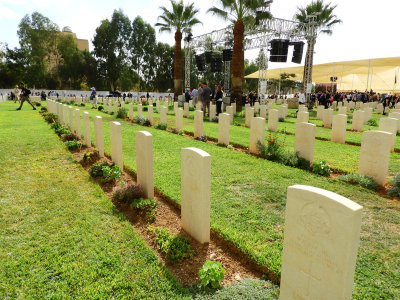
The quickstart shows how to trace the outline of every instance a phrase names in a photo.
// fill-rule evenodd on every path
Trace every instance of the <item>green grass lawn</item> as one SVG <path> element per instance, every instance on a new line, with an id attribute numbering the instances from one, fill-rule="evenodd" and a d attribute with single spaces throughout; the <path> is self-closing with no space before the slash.
<path id="1" fill-rule="evenodd" d="M 322 160 L 328 161 L 333 169 L 348 173 L 356 173 L 358 170 L 358 165 L 360 153 L 360 146 L 354 145 L 343 145 L 336 143 L 330 141 L 331 133 L 331 129 L 321 127 L 317 127 L 316 134 L 317 137 L 329 139 L 327 141 L 315 139 L 314 162 L 318 162 Z M 245 147 L 249 147 L 250 137 L 250 129 L 242 126 L 230 126 L 230 142 L 234 144 L 240 145 Z M 392 177 L 400 172 L 400 153 L 390 153 L 389 174 Z M 204 135 L 211 138 L 218 139 L 218 123 L 204 121 Z M 296 119 L 292 117 L 288 117 L 284 122 L 279 122 L 279 130 L 284 130 L 294 135 L 296 126 Z M 280 132 L 276 134 L 282 142 L 284 140 L 285 148 L 294 152 L 294 144 L 295 136 L 285 134 Z M 346 138 L 348 142 L 361 144 L 362 133 L 354 132 L 346 132 Z M 190 112 L 190 119 L 184 118 L 184 130 L 188 132 L 194 132 L 193 112 Z M 175 128 L 175 119 L 171 106 L 168 117 L 168 127 Z M 236 123 L 244 124 L 244 118 L 240 116 L 234 118 Z M 364 125 L 364 130 L 377 130 L 377 127 Z M 318 126 L 322 126 L 322 122 L 314 119 L 309 120 Z M 400 135 L 397 139 L 396 148 L 400 150 Z M 291 109 L 288 116 L 295 116 L 295 109 Z M 154 114 L 156 123 L 159 123 L 159 114 Z M 144 116 L 147 116 L 147 112 L 143 112 Z M 309 114 L 314 115 L 315 111 Z M 373 117 L 377 118 L 378 114 Z M 351 124 L 348 125 L 351 129 Z M 136 112 L 136 105 L 134 109 Z"/>
<path id="2" fill-rule="evenodd" d="M 124 164 L 133 170 L 136 170 L 135 146 L 135 131 L 146 130 L 154 135 L 154 174 L 155 186 L 174 201 L 180 204 L 180 152 L 182 147 L 197 147 L 211 154 L 212 158 L 211 199 L 211 228 L 225 239 L 232 242 L 244 252 L 251 256 L 255 261 L 280 275 L 286 193 L 287 187 L 296 184 L 305 184 L 333 191 L 351 199 L 364 206 L 360 248 L 357 262 L 354 295 L 354 299 L 399 299 L 400 291 L 400 234 L 397 228 L 400 223 L 400 209 L 398 201 L 391 202 L 368 190 L 349 185 L 339 181 L 325 178 L 303 171 L 231 150 L 151 128 L 146 128 L 119 119 L 122 125 Z M 110 121 L 114 121 L 115 117 L 87 108 L 92 118 L 98 114 L 104 118 L 103 126 L 106 152 L 110 154 Z M 341 151 L 349 146 L 338 145 L 337 150 Z M 94 135 L 92 125 L 92 141 Z"/>
<path id="3" fill-rule="evenodd" d="M 97 185 L 81 167 L 73 161 L 72 157 L 58 138 L 40 116 L 26 104 L 21 112 L 14 111 L 16 105 L 0 103 L 0 295 L 0 299 L 145 299 L 163 299 L 190 298 L 188 292 L 182 289 L 166 268 L 160 264 L 154 252 L 147 247 L 123 215 L 118 212 Z"/>

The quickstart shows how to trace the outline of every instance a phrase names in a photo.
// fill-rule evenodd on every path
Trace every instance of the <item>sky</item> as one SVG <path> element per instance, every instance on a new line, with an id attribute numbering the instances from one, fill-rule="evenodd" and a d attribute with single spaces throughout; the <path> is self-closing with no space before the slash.
<path id="1" fill-rule="evenodd" d="M 314 64 L 361 59 L 391 57 L 400 56 L 400 40 L 397 36 L 398 22 L 400 7 L 400 0 L 332 0 L 332 4 L 338 4 L 335 13 L 344 23 L 335 26 L 331 36 L 323 35 L 318 37 L 315 49 Z M 88 39 L 90 50 L 93 50 L 92 41 L 95 30 L 103 19 L 110 19 L 114 9 L 122 9 L 127 16 L 132 20 L 139 15 L 147 22 L 154 26 L 157 21 L 157 17 L 161 14 L 160 6 L 170 7 L 170 0 L 132 0 L 128 1 L 116 0 L 111 1 L 107 0 L 65 0 L 61 1 L 47 0 L 0 0 L 0 42 L 7 43 L 11 49 L 19 45 L 17 35 L 18 25 L 24 15 L 37 11 L 59 25 L 60 29 L 68 25 L 77 35 L 79 39 Z M 185 3 L 195 2 L 195 7 L 201 10 L 198 18 L 204 23 L 193 28 L 192 33 L 196 36 L 226 27 L 229 24 L 215 16 L 206 13 L 207 9 L 213 6 L 218 6 L 219 0 L 184 0 Z M 302 7 L 309 4 L 312 0 L 275 0 L 271 6 L 271 12 L 276 18 L 292 19 L 298 7 Z M 174 41 L 173 34 L 157 32 L 157 40 L 173 45 Z M 269 68 L 284 68 L 296 65 L 291 63 L 270 63 Z M 252 60 L 257 57 L 258 49 L 245 52 L 245 58 Z"/>

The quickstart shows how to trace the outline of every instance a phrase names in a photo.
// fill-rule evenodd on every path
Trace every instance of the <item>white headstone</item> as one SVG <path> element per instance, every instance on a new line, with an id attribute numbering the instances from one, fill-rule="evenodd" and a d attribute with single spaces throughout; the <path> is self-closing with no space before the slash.
<path id="1" fill-rule="evenodd" d="M 137 177 L 137 183 L 143 188 L 148 199 L 154 198 L 154 191 L 153 168 L 153 140 L 152 136 L 149 132 L 145 131 L 136 131 L 136 155 Z"/>
<path id="2" fill-rule="evenodd" d="M 386 183 L 390 154 L 392 143 L 392 134 L 387 132 L 379 131 L 367 131 L 363 133 L 362 140 L 361 149 L 358 173 L 364 175 L 374 178 L 378 184 L 383 185 Z"/>
<path id="3" fill-rule="evenodd" d="M 80 111 L 79 109 L 75 109 L 75 123 L 74 130 L 75 128 L 75 133 L 80 139 L 81 137 L 81 128 L 80 115 Z"/>
<path id="4" fill-rule="evenodd" d="M 132 122 L 133 118 L 133 104 L 131 101 L 129 104 L 129 118 Z"/>
<path id="5" fill-rule="evenodd" d="M 153 105 L 149 105 L 148 110 L 148 120 L 149 120 L 151 125 L 154 125 L 154 113 L 153 109 L 154 109 Z"/>
<path id="6" fill-rule="evenodd" d="M 347 115 L 338 114 L 333 117 L 332 127 L 331 136 L 331 141 L 334 142 L 338 143 L 345 144 L 345 140 L 347 124 Z"/>
<path id="7" fill-rule="evenodd" d="M 252 120 L 250 132 L 250 144 L 249 149 L 250 153 L 257 154 L 259 154 L 258 147 L 258 143 L 261 142 L 261 144 L 264 144 L 265 138 L 265 119 L 260 117 L 253 117 Z"/>
<path id="8" fill-rule="evenodd" d="M 97 116 L 94 118 L 95 134 L 95 144 L 99 152 L 99 154 L 101 158 L 104 157 L 104 144 L 103 129 L 102 118 L 101 116 Z"/>
<path id="9" fill-rule="evenodd" d="M 200 137 L 203 136 L 203 111 L 199 110 L 197 110 L 195 111 L 194 120 L 194 138 Z"/>
<path id="10" fill-rule="evenodd" d="M 167 124 L 167 116 L 168 108 L 164 106 L 161 107 L 160 118 L 160 123 L 163 124 Z"/>
<path id="11" fill-rule="evenodd" d="M 183 148 L 181 151 L 181 187 L 182 203 L 181 208 L 182 228 L 190 235 L 200 243 L 208 243 L 210 240 L 210 190 L 211 184 L 210 180 L 211 174 L 211 156 L 202 150 L 195 148 Z M 203 111 L 195 111 L 200 113 L 203 117 Z"/>
<path id="12" fill-rule="evenodd" d="M 229 145 L 229 132 L 230 122 L 231 118 L 229 114 L 225 113 L 220 113 L 219 115 L 218 138 L 218 143 L 221 144 L 225 145 Z"/>
<path id="13" fill-rule="evenodd" d="M 301 111 L 299 111 L 297 115 L 297 123 L 301 123 L 304 122 L 304 123 L 308 123 L 309 119 L 309 112 Z"/>
<path id="14" fill-rule="evenodd" d="M 278 110 L 274 109 L 270 109 L 269 111 L 268 118 L 268 130 L 272 131 L 273 132 L 277 132 L 278 128 Z"/>
<path id="15" fill-rule="evenodd" d="M 296 124 L 295 143 L 295 153 L 297 152 L 299 156 L 313 163 L 314 151 L 316 124 L 302 122 Z"/>
<path id="16" fill-rule="evenodd" d="M 254 116 L 254 108 L 253 108 L 249 106 L 247 107 L 245 107 L 245 125 L 246 127 L 250 127 L 251 125 L 252 119 Z"/>
<path id="17" fill-rule="evenodd" d="M 183 110 L 181 108 L 177 108 L 175 113 L 176 113 L 175 121 L 176 129 L 176 130 L 181 131 L 179 130 L 183 130 Z"/>
<path id="18" fill-rule="evenodd" d="M 356 131 L 361 132 L 363 131 L 364 117 L 364 111 L 358 110 L 359 111 L 354 111 L 353 115 L 352 124 L 352 130 Z"/>
<path id="19" fill-rule="evenodd" d="M 123 160 L 122 143 L 122 139 L 121 124 L 118 122 L 111 122 L 110 125 L 110 129 L 111 129 L 110 133 L 111 145 L 111 151 L 112 161 L 117 165 L 121 167 L 122 170 L 123 166 Z"/>
<path id="20" fill-rule="evenodd" d="M 309 186 L 296 185 L 288 188 L 287 196 L 284 237 L 282 260 L 282 270 L 279 300 L 307 299 L 351 299 L 356 261 L 360 237 L 362 207 L 356 203 L 335 193 Z"/>
<path id="21" fill-rule="evenodd" d="M 90 122 L 89 114 L 88 112 L 84 112 L 83 114 L 84 132 L 84 140 L 85 144 L 87 147 L 91 147 L 91 139 Z"/>

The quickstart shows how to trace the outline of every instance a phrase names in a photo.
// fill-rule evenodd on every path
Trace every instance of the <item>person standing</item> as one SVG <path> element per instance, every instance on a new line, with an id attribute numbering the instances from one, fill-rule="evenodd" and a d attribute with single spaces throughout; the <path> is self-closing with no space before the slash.
<path id="1" fill-rule="evenodd" d="M 208 87 L 206 82 L 205 81 L 202 85 L 202 100 L 203 112 L 204 116 L 206 114 L 206 110 L 208 110 L 208 117 L 210 114 L 210 106 L 211 94 L 212 92 L 210 88 Z"/>
<path id="2" fill-rule="evenodd" d="M 215 94 L 216 103 L 216 107 L 217 113 L 216 111 L 217 117 L 221 112 L 222 114 L 222 110 L 223 96 L 222 87 L 218 85 L 216 95 Z"/>
<path id="3" fill-rule="evenodd" d="M 18 85 L 16 85 L 14 91 L 14 103 L 18 102 L 16 101 L 20 102 L 19 98 L 19 94 L 20 92 L 18 88 Z"/>
<path id="4" fill-rule="evenodd" d="M 30 101 L 29 96 L 31 92 L 29 89 L 26 89 L 23 82 L 20 82 L 19 85 L 19 87 L 21 91 L 20 98 L 19 96 L 20 102 L 20 106 L 15 110 L 21 110 L 22 107 L 24 102 L 26 101 L 32 106 L 33 110 L 37 110 L 36 109 L 32 103 Z"/>
<path id="5" fill-rule="evenodd" d="M 93 86 L 91 89 L 92 91 L 90 97 L 90 98 L 93 102 L 91 103 L 93 103 L 93 107 L 96 108 L 97 108 L 97 93 L 95 88 Z"/>

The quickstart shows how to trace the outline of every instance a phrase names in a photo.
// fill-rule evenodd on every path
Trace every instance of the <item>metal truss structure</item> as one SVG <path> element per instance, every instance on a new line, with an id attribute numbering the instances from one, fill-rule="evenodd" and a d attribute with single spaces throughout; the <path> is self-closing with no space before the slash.
<path id="1" fill-rule="evenodd" d="M 266 57 L 265 61 L 260 62 L 260 69 L 267 68 L 268 64 L 267 55 L 263 52 L 268 49 L 269 43 L 272 39 L 288 39 L 291 41 L 297 41 L 304 40 L 311 41 L 316 39 L 316 32 L 315 27 L 316 23 L 314 19 L 307 23 L 303 23 L 291 20 L 287 20 L 278 18 L 271 19 L 262 21 L 257 25 L 251 28 L 246 28 L 244 34 L 244 44 L 245 50 L 256 49 L 261 49 Z M 228 27 L 205 34 L 191 38 L 185 38 L 185 49 L 186 53 L 185 60 L 185 87 L 190 89 L 190 65 L 191 55 L 193 51 L 197 51 L 202 52 L 211 41 L 214 46 L 232 47 L 233 41 L 233 25 Z M 305 60 L 311 63 L 304 67 L 309 70 L 307 74 L 312 74 L 312 64 L 312 60 Z M 304 79 L 304 84 L 311 83 L 311 77 L 307 75 Z M 261 81 L 266 79 L 266 72 L 262 72 Z M 228 65 L 225 63 L 225 72 Z"/>

